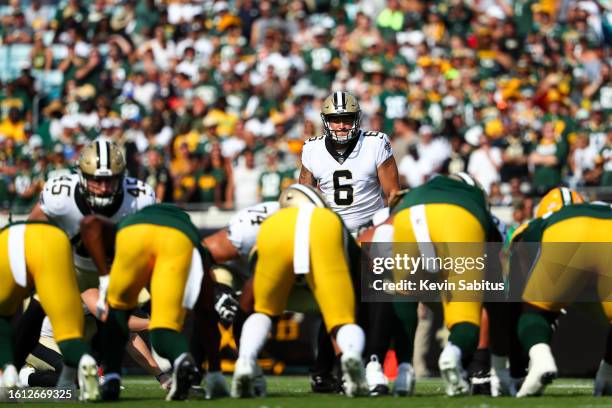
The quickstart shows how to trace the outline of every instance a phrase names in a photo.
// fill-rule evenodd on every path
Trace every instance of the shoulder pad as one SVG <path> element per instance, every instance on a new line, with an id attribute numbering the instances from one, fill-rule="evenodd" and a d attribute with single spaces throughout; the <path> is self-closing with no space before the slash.
<path id="1" fill-rule="evenodd" d="M 46 182 L 41 193 L 41 208 L 45 214 L 51 218 L 68 213 L 72 207 L 71 203 L 74 203 L 74 196 L 76 188 L 78 188 L 78 175 L 72 175 L 70 176 L 61 176 L 50 179 Z"/>
<path id="2" fill-rule="evenodd" d="M 322 135 L 323 136 L 318 136 L 312 137 L 308 139 L 305 140 L 304 143 L 305 144 L 309 142 L 313 142 L 318 140 L 322 140 L 326 137 Z"/>
<path id="3" fill-rule="evenodd" d="M 124 191 L 128 194 L 136 199 L 138 203 L 138 207 L 141 208 L 151 204 L 154 204 L 156 199 L 154 191 L 152 187 L 141 180 L 129 177 L 124 178 Z"/>

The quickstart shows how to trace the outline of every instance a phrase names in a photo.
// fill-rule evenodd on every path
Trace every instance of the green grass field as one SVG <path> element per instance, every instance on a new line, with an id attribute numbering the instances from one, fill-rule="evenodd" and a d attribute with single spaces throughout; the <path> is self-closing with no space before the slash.
<path id="1" fill-rule="evenodd" d="M 443 396 L 442 382 L 438 379 L 421 380 L 417 384 L 414 396 L 405 398 L 386 397 L 353 399 L 338 395 L 311 394 L 307 377 L 278 377 L 268 376 L 268 397 L 259 399 L 243 400 L 236 400 L 228 398 L 209 401 L 198 399 L 182 402 L 167 403 L 163 401 L 164 394 L 155 381 L 147 377 L 127 377 L 124 382 L 125 388 L 122 392 L 122 399 L 119 403 L 104 404 L 105 407 L 119 405 L 125 407 L 151 408 L 169 404 L 187 408 L 196 406 L 223 407 L 288 408 L 312 407 L 321 408 L 325 407 L 342 408 L 367 407 L 404 407 L 409 406 L 420 407 L 476 407 L 481 408 L 504 407 L 597 407 L 612 406 L 612 397 L 602 398 L 592 398 L 593 381 L 580 379 L 560 379 L 555 381 L 553 385 L 548 387 L 543 397 L 526 399 L 475 397 L 450 398 Z M 43 404 L 28 403 L 27 406 L 74 406 L 73 403 L 47 403 Z"/>

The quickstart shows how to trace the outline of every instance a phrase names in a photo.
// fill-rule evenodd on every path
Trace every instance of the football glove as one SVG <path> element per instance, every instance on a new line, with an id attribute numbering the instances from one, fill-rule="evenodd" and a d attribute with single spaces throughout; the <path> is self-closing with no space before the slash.
<path id="1" fill-rule="evenodd" d="M 215 284 L 214 307 L 216 312 L 217 312 L 222 323 L 227 326 L 231 325 L 238 311 L 239 303 L 234 292 L 229 286 L 222 284 Z"/>

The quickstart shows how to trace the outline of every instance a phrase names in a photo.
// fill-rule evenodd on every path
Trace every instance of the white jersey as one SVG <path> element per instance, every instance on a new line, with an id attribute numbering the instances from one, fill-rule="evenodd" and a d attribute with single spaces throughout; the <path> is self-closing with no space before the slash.
<path id="1" fill-rule="evenodd" d="M 85 257 L 78 254 L 74 245 L 78 239 L 81 220 L 87 215 L 92 213 L 79 189 L 79 175 L 73 174 L 50 179 L 45 184 L 41 196 L 40 205 L 43 212 L 63 230 L 67 233 L 73 245 L 75 267 L 87 270 L 97 270 L 93 262 L 89 257 Z M 150 186 L 139 180 L 125 176 L 123 183 L 123 200 L 111 214 L 103 214 L 114 222 L 147 206 L 155 203 L 155 193 Z"/>
<path id="2" fill-rule="evenodd" d="M 247 256 L 255 244 L 256 240 L 261 224 L 271 215 L 278 211 L 281 205 L 276 201 L 268 201 L 244 209 L 240 211 L 232 217 L 228 225 L 228 238 L 241 256 Z"/>
<path id="3" fill-rule="evenodd" d="M 349 143 L 349 149 L 341 155 L 336 152 L 328 139 L 324 136 L 316 137 L 307 140 L 303 146 L 302 157 L 302 165 L 311 172 L 332 209 L 339 214 L 350 231 L 354 232 L 361 226 L 368 222 L 377 211 L 384 207 L 381 186 L 378 177 L 377 168 L 393 155 L 392 148 L 387 135 L 383 133 L 360 130 L 356 143 Z"/>

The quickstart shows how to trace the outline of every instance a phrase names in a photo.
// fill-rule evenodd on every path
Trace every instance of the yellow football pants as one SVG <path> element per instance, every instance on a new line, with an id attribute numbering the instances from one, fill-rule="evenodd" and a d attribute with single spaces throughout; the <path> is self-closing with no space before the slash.
<path id="1" fill-rule="evenodd" d="M 83 310 L 73 265 L 72 250 L 68 237 L 62 230 L 52 225 L 40 223 L 26 224 L 25 235 L 25 252 L 27 275 L 27 287 L 23 288 L 16 283 L 12 274 L 9 261 L 9 227 L 0 233 L 0 315 L 8 317 L 14 315 L 24 298 L 28 296 L 34 286 L 41 304 L 52 324 L 55 339 L 58 343 L 65 340 L 82 338 L 84 321 Z"/>
<path id="2" fill-rule="evenodd" d="M 556 223 L 546 229 L 542 237 L 542 245 L 540 254 L 536 261 L 524 291 L 523 300 L 545 310 L 557 312 L 569 304 L 572 300 L 585 286 L 589 282 L 593 282 L 592 277 L 596 279 L 599 298 L 603 300 L 602 305 L 607 318 L 612 324 L 612 252 L 609 247 L 612 242 L 612 220 L 586 217 L 574 217 Z"/>
<path id="3" fill-rule="evenodd" d="M 438 243 L 484 243 L 486 239 L 484 230 L 478 219 L 463 207 L 451 204 L 425 204 L 425 215 L 431 240 L 435 245 L 436 255 L 443 258 L 468 257 L 482 257 L 484 253 L 484 246 L 439 245 Z M 442 300 L 445 322 L 449 329 L 458 323 L 467 322 L 480 326 L 481 306 L 481 301 L 447 301 L 454 296 L 452 291 L 442 293 Z M 410 207 L 396 214 L 393 223 L 394 224 L 394 243 L 417 243 L 410 216 Z M 471 280 L 479 280 L 483 278 L 483 272 L 475 270 L 466 270 L 462 275 L 450 274 L 442 269 L 438 276 L 438 282 L 446 280 L 450 283 L 457 283 L 460 279 Z M 413 257 L 421 256 L 416 245 L 404 246 L 415 253 L 406 254 Z M 399 280 L 405 277 L 395 272 L 395 279 Z M 434 278 L 436 275 L 426 273 L 428 279 Z"/>
<path id="4" fill-rule="evenodd" d="M 310 272 L 306 276 L 306 281 L 318 304 L 328 331 L 338 326 L 355 322 L 355 298 L 348 265 L 344 253 L 344 237 L 343 227 L 339 217 L 330 210 L 316 207 L 312 215 L 310 227 Z M 272 316 L 279 316 L 285 309 L 296 276 L 293 270 L 294 240 L 298 212 L 298 208 L 284 208 L 268 218 L 262 225 L 257 239 L 258 257 L 254 278 L 255 311 Z"/>
<path id="5" fill-rule="evenodd" d="M 151 316 L 149 329 L 163 328 L 181 331 L 187 310 L 182 305 L 185 287 L 189 273 L 194 245 L 185 234 L 174 228 L 150 224 L 137 224 L 121 229 L 116 236 L 116 255 L 111 269 L 107 300 L 111 308 L 122 310 L 130 310 L 137 306 L 139 293 L 144 286 L 150 283 L 151 303 Z"/>

